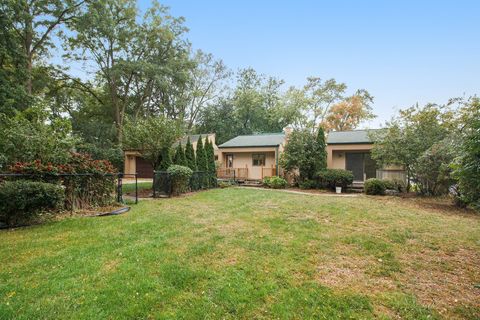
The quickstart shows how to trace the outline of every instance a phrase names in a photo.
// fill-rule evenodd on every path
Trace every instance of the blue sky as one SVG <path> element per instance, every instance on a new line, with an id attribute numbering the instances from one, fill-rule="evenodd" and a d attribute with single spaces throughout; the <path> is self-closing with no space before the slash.
<path id="1" fill-rule="evenodd" d="M 480 94 L 480 26 L 478 22 L 480 11 L 480 1 L 326 1 L 312 1 L 306 0 L 288 1 L 252 0 L 234 1 L 205 0 L 199 1 L 175 0 L 165 0 L 160 2 L 170 7 L 172 15 L 185 17 L 187 26 L 190 30 L 188 36 L 194 48 L 209 52 L 222 59 L 233 70 L 250 66 L 262 73 L 284 79 L 287 85 L 303 86 L 306 76 L 317 76 L 325 79 L 333 77 L 338 81 L 345 82 L 351 91 L 360 88 L 366 89 L 375 96 L 374 111 L 379 117 L 366 125 L 376 127 L 388 120 L 397 110 L 418 103 L 431 102 L 444 103 L 451 97 Z M 149 6 L 150 0 L 139 0 L 140 8 Z"/>

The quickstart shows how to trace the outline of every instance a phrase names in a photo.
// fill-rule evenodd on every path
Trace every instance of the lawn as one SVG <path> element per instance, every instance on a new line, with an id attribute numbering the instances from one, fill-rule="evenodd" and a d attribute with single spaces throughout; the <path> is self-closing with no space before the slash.
<path id="1" fill-rule="evenodd" d="M 125 194 L 130 194 L 135 193 L 135 183 L 124 183 L 122 186 L 122 192 Z M 152 188 L 152 182 L 138 182 L 137 185 L 138 191 L 140 192 L 144 190 L 151 190 Z"/>
<path id="2" fill-rule="evenodd" d="M 478 319 L 480 315 L 480 218 L 473 214 L 446 210 L 440 205 L 427 206 L 414 200 L 393 198 L 375 198 L 363 196 L 346 198 L 326 196 L 291 194 L 279 191 L 230 188 L 211 190 L 179 198 L 144 201 L 137 205 L 127 214 L 100 218 L 73 218 L 34 227 L 0 232 L 0 319 L 30 319 L 37 318 L 76 319 L 122 318 L 191 319 L 278 318 L 282 319 L 383 318 L 423 319 L 448 318 Z"/>

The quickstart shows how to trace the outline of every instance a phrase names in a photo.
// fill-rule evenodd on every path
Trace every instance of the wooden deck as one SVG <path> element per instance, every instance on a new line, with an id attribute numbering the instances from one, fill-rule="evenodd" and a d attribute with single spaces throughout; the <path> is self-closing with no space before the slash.
<path id="1" fill-rule="evenodd" d="M 217 177 L 220 179 L 231 179 L 243 181 L 249 180 L 253 181 L 255 180 L 259 181 L 266 177 L 269 177 L 277 175 L 276 167 L 261 167 L 261 179 L 254 179 L 249 176 L 249 168 L 221 168 L 217 169 Z"/>

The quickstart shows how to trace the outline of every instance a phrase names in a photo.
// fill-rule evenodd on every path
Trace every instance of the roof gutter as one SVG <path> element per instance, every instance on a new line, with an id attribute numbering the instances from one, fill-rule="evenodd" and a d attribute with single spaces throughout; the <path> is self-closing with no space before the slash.
<path id="1" fill-rule="evenodd" d="M 279 147 L 279 144 L 275 144 L 277 145 L 260 145 L 250 146 L 246 145 L 236 146 L 221 146 L 223 145 L 218 146 L 219 149 L 228 148 L 256 148 L 273 147 Z"/>
<path id="2" fill-rule="evenodd" d="M 340 142 L 328 143 L 327 141 L 327 145 L 346 145 L 350 144 L 359 145 L 363 144 L 370 145 L 375 143 L 373 142 Z"/>

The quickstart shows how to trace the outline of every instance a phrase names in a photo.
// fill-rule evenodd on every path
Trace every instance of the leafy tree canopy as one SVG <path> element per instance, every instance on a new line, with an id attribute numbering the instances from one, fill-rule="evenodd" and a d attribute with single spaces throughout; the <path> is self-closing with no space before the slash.
<path id="1" fill-rule="evenodd" d="M 167 154 L 169 158 L 170 149 L 175 141 L 177 141 L 181 136 L 182 132 L 180 122 L 161 116 L 156 117 L 151 117 L 144 119 L 138 119 L 135 121 L 127 121 L 124 133 L 125 147 L 131 149 L 139 150 L 142 154 L 144 158 L 151 162 L 153 168 L 157 168 L 163 160 L 167 160 Z"/>

